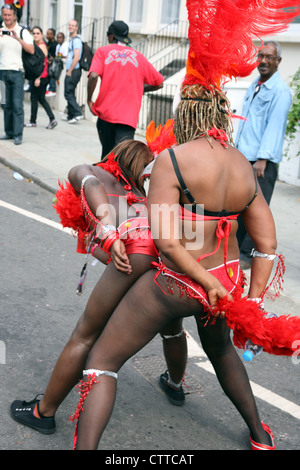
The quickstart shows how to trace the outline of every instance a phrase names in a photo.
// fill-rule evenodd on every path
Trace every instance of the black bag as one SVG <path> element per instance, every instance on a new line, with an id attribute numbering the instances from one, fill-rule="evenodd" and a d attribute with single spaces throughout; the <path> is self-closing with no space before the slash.
<path id="1" fill-rule="evenodd" d="M 55 57 L 57 58 L 53 58 L 50 65 L 49 66 L 48 72 L 49 78 L 55 79 L 57 82 L 59 79 L 61 74 L 64 67 L 63 61 L 59 58 Z"/>
<path id="2" fill-rule="evenodd" d="M 82 53 L 81 58 L 79 64 L 81 69 L 85 71 L 89 71 L 92 61 L 94 55 L 92 50 L 90 46 L 85 42 L 81 41 L 82 43 Z M 72 50 L 73 48 L 73 40 L 72 42 Z M 79 38 L 81 40 L 78 36 L 75 37 Z"/>
<path id="3" fill-rule="evenodd" d="M 80 61 L 80 66 L 82 70 L 89 71 L 92 61 L 94 55 L 90 46 L 85 42 L 81 43 L 83 44 L 82 55 Z"/>
<path id="4" fill-rule="evenodd" d="M 23 65 L 25 72 L 25 78 L 28 80 L 34 80 L 41 76 L 45 66 L 45 56 L 41 48 L 34 43 L 34 50 L 35 50 L 33 55 L 28 53 L 22 48 L 22 57 Z M 23 30 L 26 28 L 22 28 L 20 37 L 22 38 Z"/>

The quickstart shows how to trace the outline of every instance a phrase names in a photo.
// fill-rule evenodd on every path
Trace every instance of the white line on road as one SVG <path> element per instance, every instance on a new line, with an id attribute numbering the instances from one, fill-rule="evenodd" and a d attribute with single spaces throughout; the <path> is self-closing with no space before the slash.
<path id="1" fill-rule="evenodd" d="M 300 420 L 300 406 L 299 406 L 288 400 L 257 384 L 251 381 L 250 383 L 252 388 L 253 394 L 258 398 L 274 406 L 296 418 Z M 197 366 L 201 368 L 210 373 L 215 374 L 214 370 L 205 353 L 198 343 L 191 337 L 190 333 L 187 332 L 188 349 L 189 353 L 189 357 L 200 357 L 208 359 L 205 361 L 196 363 Z"/>
<path id="2" fill-rule="evenodd" d="M 71 230 L 73 229 L 63 228 L 61 224 L 50 220 L 43 217 L 22 209 L 14 205 L 5 202 L 1 200 L 0 201 L 0 206 L 18 213 L 22 215 L 47 225 L 51 227 L 69 234 L 73 235 L 75 233 Z"/>
<path id="3" fill-rule="evenodd" d="M 298 419 L 300 419 L 300 406 L 297 405 L 265 388 L 258 385 L 251 381 L 251 386 L 255 396 L 289 414 Z M 0 206 L 13 211 L 56 229 L 72 235 L 75 233 L 71 229 L 63 228 L 61 224 L 57 223 L 28 211 L 22 209 L 18 207 L 0 200 Z M 201 357 L 206 358 L 204 351 L 192 337 L 188 332 L 187 334 L 189 353 L 189 357 Z M 206 361 L 196 363 L 197 366 L 215 375 L 215 373 L 211 364 L 208 360 Z"/>

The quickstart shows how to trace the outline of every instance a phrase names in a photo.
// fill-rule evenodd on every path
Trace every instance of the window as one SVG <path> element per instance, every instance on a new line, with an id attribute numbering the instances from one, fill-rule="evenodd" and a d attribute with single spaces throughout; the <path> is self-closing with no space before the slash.
<path id="1" fill-rule="evenodd" d="M 129 22 L 132 23 L 141 23 L 143 18 L 143 14 L 144 0 L 131 0 L 130 11 L 129 18 Z"/>
<path id="2" fill-rule="evenodd" d="M 160 23 L 163 24 L 168 24 L 174 21 L 179 20 L 180 6 L 180 0 L 162 0 L 161 20 Z"/>
<path id="3" fill-rule="evenodd" d="M 78 27 L 79 32 L 81 31 L 82 27 L 83 7 L 83 0 L 75 0 L 74 3 L 74 18 L 78 23 L 79 29 Z"/>
<path id="4" fill-rule="evenodd" d="M 50 5 L 50 14 L 49 16 L 50 20 L 50 24 L 52 28 L 56 29 L 58 20 L 57 18 L 58 14 L 58 0 L 51 0 Z"/>

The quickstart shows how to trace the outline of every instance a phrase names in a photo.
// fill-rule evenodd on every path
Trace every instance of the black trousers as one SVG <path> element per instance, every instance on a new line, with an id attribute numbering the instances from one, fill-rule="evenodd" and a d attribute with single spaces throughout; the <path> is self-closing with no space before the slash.
<path id="1" fill-rule="evenodd" d="M 102 147 L 102 154 L 101 159 L 108 155 L 116 145 L 122 141 L 130 139 L 134 139 L 135 131 L 133 127 L 127 125 L 121 124 L 110 123 L 99 118 L 98 117 L 97 124 L 97 129 L 99 137 Z"/>
<path id="2" fill-rule="evenodd" d="M 49 118 L 50 122 L 54 120 L 55 117 L 50 106 L 45 97 L 47 86 L 49 82 L 49 78 L 41 78 L 39 87 L 34 86 L 34 83 L 32 83 L 31 90 L 31 115 L 30 122 L 35 124 L 36 122 L 38 110 L 38 104 L 41 104 L 45 110 Z"/>
<path id="3" fill-rule="evenodd" d="M 267 161 L 266 169 L 265 171 L 264 178 L 258 176 L 258 182 L 265 198 L 269 206 L 275 185 L 278 173 L 278 165 L 270 161 Z M 247 232 L 241 216 L 238 216 L 238 225 L 237 237 L 240 251 L 241 259 L 245 259 L 250 260 L 250 256 L 251 252 L 254 247 L 254 243 L 250 236 L 249 236 Z M 256 162 L 250 162 L 253 164 Z"/>
<path id="4" fill-rule="evenodd" d="M 68 110 L 68 120 L 82 115 L 82 111 L 79 105 L 76 100 L 75 91 L 76 93 L 76 88 L 81 79 L 82 73 L 81 69 L 74 69 L 70 77 L 66 74 L 64 85 L 64 96 L 67 102 Z"/>

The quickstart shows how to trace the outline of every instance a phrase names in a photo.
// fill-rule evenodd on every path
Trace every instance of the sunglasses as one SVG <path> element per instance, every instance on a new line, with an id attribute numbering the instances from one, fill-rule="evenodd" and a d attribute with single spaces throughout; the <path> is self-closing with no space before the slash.
<path id="1" fill-rule="evenodd" d="M 1 9 L 1 10 L 6 9 L 13 10 L 15 13 L 16 11 L 15 7 L 11 4 L 6 4 L 2 6 Z"/>

